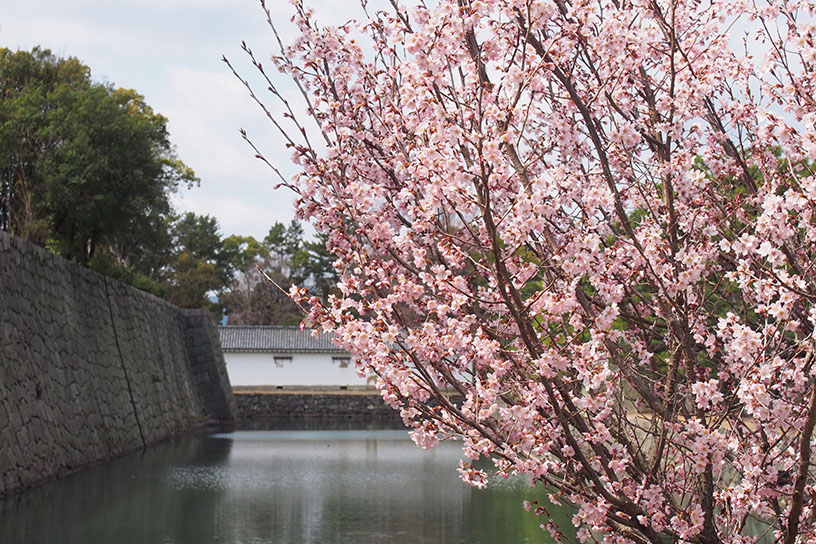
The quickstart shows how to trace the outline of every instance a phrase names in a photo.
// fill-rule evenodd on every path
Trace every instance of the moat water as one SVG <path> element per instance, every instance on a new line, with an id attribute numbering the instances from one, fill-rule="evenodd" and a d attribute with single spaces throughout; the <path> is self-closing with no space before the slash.
<path id="1" fill-rule="evenodd" d="M 90 469 L 0 501 L 0 543 L 42 544 L 319 544 L 443 544 L 507 544 L 552 542 L 551 538 L 537 526 L 544 521 L 521 507 L 524 500 L 545 500 L 546 491 L 529 487 L 524 479 L 497 480 L 488 490 L 474 489 L 462 483 L 456 470 L 462 452 L 456 443 L 444 443 L 428 453 L 415 447 L 403 429 L 348 428 L 344 429 L 284 429 L 205 434 L 180 438 L 106 465 Z M 562 527 L 570 527 L 571 510 L 550 510 Z"/>

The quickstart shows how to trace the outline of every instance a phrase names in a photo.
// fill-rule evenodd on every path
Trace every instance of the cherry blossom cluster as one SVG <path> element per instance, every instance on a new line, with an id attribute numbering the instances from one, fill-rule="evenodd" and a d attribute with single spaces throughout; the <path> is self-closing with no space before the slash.
<path id="1" fill-rule="evenodd" d="M 442 440 L 461 439 L 465 458 L 458 469 L 466 482 L 482 487 L 495 475 L 523 474 L 551 491 L 551 502 L 571 505 L 581 542 L 650 542 L 749 543 L 765 537 L 788 543 L 816 541 L 816 491 L 811 456 L 816 422 L 815 351 L 816 304 L 816 4 L 810 1 L 682 0 L 440 0 L 434 4 L 366 6 L 359 20 L 324 28 L 310 10 L 296 1 L 294 21 L 301 33 L 272 60 L 302 91 L 314 131 L 290 114 L 277 121 L 302 172 L 284 183 L 297 193 L 297 214 L 327 234 L 341 275 L 340 294 L 325 305 L 297 288 L 291 294 L 312 308 L 307 321 L 333 333 L 340 345 L 358 355 L 358 372 L 375 376 L 384 399 L 399 410 L 417 445 L 429 449 Z M 560 539 L 568 537 L 546 520 L 542 526 Z"/>

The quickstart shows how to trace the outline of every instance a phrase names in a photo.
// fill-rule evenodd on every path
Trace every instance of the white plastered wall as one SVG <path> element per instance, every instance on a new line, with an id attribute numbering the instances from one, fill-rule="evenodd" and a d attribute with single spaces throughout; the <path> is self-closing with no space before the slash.
<path id="1" fill-rule="evenodd" d="M 323 353 L 253 353 L 225 352 L 224 354 L 231 385 L 236 386 L 366 386 L 366 378 L 359 377 L 351 361 L 345 366 L 333 358 L 345 356 L 341 354 Z M 287 362 L 279 359 L 276 363 L 275 357 L 282 358 L 291 357 L 291 361 Z"/>

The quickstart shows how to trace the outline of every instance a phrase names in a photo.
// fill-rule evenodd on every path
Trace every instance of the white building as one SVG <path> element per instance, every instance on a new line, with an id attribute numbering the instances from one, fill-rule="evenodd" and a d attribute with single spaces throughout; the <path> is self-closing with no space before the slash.
<path id="1" fill-rule="evenodd" d="M 231 384 L 235 386 L 319 386 L 358 387 L 367 385 L 366 378 L 358 376 L 353 364 L 351 355 L 335 346 L 331 341 L 330 335 L 322 333 L 315 337 L 310 330 L 302 330 L 298 327 L 272 326 L 219 326 L 220 340 Z"/>

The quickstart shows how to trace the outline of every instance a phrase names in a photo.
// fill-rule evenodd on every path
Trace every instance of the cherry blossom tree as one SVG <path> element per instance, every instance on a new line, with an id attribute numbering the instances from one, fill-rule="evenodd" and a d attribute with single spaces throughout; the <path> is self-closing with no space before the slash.
<path id="1" fill-rule="evenodd" d="M 580 541 L 746 543 L 765 537 L 787 543 L 816 541 L 816 471 L 811 458 L 816 420 L 814 329 L 816 325 L 816 174 L 816 4 L 799 0 L 440 0 L 431 4 L 364 6 L 359 20 L 335 27 L 320 26 L 311 10 L 295 1 L 296 40 L 272 57 L 278 71 L 291 77 L 308 108 L 303 116 L 268 69 L 246 48 L 276 103 L 264 110 L 285 138 L 301 173 L 280 182 L 297 193 L 297 213 L 325 234 L 341 275 L 341 294 L 325 304 L 312 297 L 308 321 L 334 333 L 343 347 L 359 355 L 359 371 L 374 373 L 383 398 L 400 411 L 417 444 L 428 449 L 441 440 L 460 439 L 467 460 L 490 459 L 492 468 L 461 462 L 462 479 L 476 486 L 488 485 L 488 473 L 523 474 L 551 491 L 551 502 L 573 504 Z M 531 504 L 555 539 L 565 538 L 540 506 Z M 292 295 L 309 304 L 309 294 L 293 288 Z"/>

